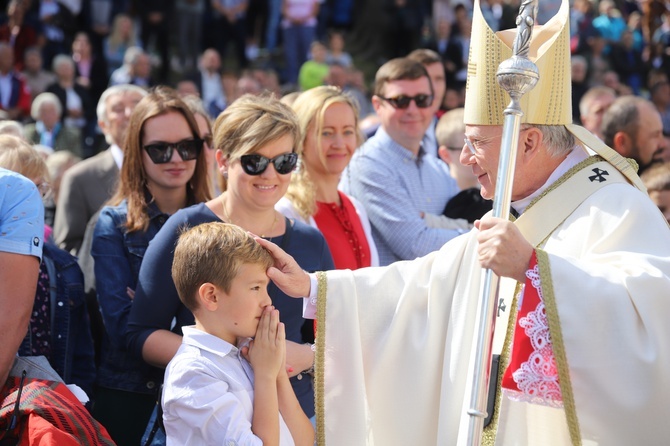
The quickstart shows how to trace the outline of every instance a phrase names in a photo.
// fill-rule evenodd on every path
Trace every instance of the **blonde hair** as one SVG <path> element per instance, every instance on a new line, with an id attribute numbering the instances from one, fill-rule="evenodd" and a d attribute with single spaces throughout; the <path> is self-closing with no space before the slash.
<path id="1" fill-rule="evenodd" d="M 670 163 L 666 162 L 662 162 L 658 163 L 655 163 L 643 171 L 644 172 L 639 176 L 649 191 L 659 191 L 670 190 Z"/>
<path id="2" fill-rule="evenodd" d="M 449 147 L 449 143 L 456 138 L 459 146 L 463 147 L 463 139 L 465 135 L 464 112 L 464 108 L 456 108 L 445 113 L 439 120 L 435 128 L 435 134 L 438 145 Z"/>
<path id="3" fill-rule="evenodd" d="M 326 159 L 321 148 L 321 138 L 317 137 L 322 133 L 325 113 L 332 104 L 348 104 L 354 112 L 357 146 L 362 144 L 363 138 L 358 128 L 359 118 L 359 112 L 357 102 L 349 94 L 342 92 L 340 88 L 332 86 L 319 86 L 306 91 L 300 94 L 293 104 L 293 108 L 298 116 L 301 132 L 303 136 L 303 144 L 310 130 L 316 133 L 317 152 L 322 165 L 326 166 Z M 305 164 L 301 162 L 301 167 L 292 177 L 286 196 L 294 205 L 301 217 L 307 220 L 316 213 L 317 209 L 315 194 L 315 188 L 305 168 Z"/>
<path id="4" fill-rule="evenodd" d="M 28 143 L 17 137 L 9 135 L 0 135 L 0 167 L 16 172 L 32 180 L 39 178 L 49 182 L 49 172 L 45 161 L 41 154 Z"/>
<path id="5" fill-rule="evenodd" d="M 132 19 L 129 15 L 120 13 L 115 16 L 113 23 L 111 32 L 108 39 L 109 47 L 112 52 L 115 52 L 120 46 L 124 45 L 128 47 L 132 47 L 137 45 L 137 37 Z M 121 34 L 120 23 L 124 20 L 130 21 L 130 34 L 126 40 Z"/>
<path id="6" fill-rule="evenodd" d="M 300 128 L 297 117 L 292 109 L 272 96 L 266 95 L 257 96 L 246 94 L 239 98 L 228 107 L 217 118 L 213 127 L 213 143 L 216 150 L 220 150 L 231 163 L 243 155 L 253 153 L 270 143 L 288 135 L 292 137 L 294 142 L 294 152 L 301 154 L 302 150 L 302 142 Z M 221 190 L 225 191 L 228 185 L 223 180 Z"/>
<path id="7" fill-rule="evenodd" d="M 232 281 L 237 277 L 241 265 L 246 264 L 259 265 L 267 269 L 275 263 L 269 252 L 256 242 L 252 236 L 243 229 L 235 225 L 221 222 L 209 222 L 187 229 L 180 235 L 175 249 L 172 267 L 172 276 L 181 301 L 192 313 L 197 307 L 197 296 L 200 286 L 205 283 L 211 283 L 220 288 L 226 293 L 230 292 Z"/>

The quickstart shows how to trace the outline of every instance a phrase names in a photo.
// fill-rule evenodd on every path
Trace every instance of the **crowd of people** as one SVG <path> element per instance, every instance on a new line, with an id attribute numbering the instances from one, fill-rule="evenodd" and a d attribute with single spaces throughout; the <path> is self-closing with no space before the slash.
<path id="1" fill-rule="evenodd" d="M 369 83 L 347 49 L 357 21 L 353 1 L 255 0 L 95 1 L 9 0 L 0 32 L 0 330 L 3 334 L 0 380 L 16 376 L 15 357 L 44 356 L 63 382 L 79 387 L 100 444 L 173 444 L 208 444 L 223 439 L 245 444 L 367 444 L 454 444 L 461 441 L 467 374 L 481 270 L 488 267 L 503 278 L 495 345 L 502 361 L 494 422 L 484 430 L 501 444 L 575 444 L 600 438 L 617 445 L 667 430 L 626 427 L 637 406 L 610 397 L 606 385 L 618 386 L 638 379 L 660 388 L 669 384 L 652 370 L 669 362 L 658 319 L 667 308 L 659 290 L 668 289 L 670 239 L 670 13 L 661 2 L 546 2 L 537 19 L 559 42 L 535 48 L 538 61 L 549 52 L 556 66 L 541 65 L 540 80 L 522 123 L 512 202 L 515 223 L 483 216 L 492 209 L 505 98 L 493 78 L 502 51 L 484 52 L 481 41 L 504 46 L 496 31 L 514 27 L 519 4 L 497 0 L 466 2 L 391 2 L 389 23 L 408 32 L 382 60 Z M 611 407 L 624 433 L 604 433 L 598 409 Z M 621 364 L 610 355 L 616 345 L 626 351 L 631 374 L 610 372 Z M 538 432 L 523 425 L 524 417 L 540 417 L 551 429 Z M 644 405 L 661 408 L 664 392 L 649 393 Z M 539 357 L 551 366 L 539 372 L 526 367 Z M 530 320 L 539 323 L 543 339 L 531 339 Z M 592 321 L 596 307 L 606 315 Z M 636 332 L 624 341 L 620 330 Z M 642 349 L 659 360 L 646 361 Z M 413 382 L 421 372 L 426 385 Z"/>

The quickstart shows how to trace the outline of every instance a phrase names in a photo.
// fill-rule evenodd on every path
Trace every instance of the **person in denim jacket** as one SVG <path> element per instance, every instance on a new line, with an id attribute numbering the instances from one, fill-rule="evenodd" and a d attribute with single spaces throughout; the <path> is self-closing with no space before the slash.
<path id="1" fill-rule="evenodd" d="M 19 356 L 44 355 L 66 384 L 75 384 L 84 390 L 91 399 L 93 395 L 93 386 L 96 376 L 93 344 L 83 288 L 83 275 L 74 256 L 59 248 L 55 244 L 46 242 L 43 247 L 43 261 L 40 268 L 37 295 L 45 296 L 48 303 L 42 314 L 50 318 L 48 325 L 49 329 L 48 344 L 44 343 L 38 326 L 40 317 L 35 315 L 40 314 L 41 303 L 36 295 L 35 307 L 29 326 L 28 332 L 19 350 Z M 46 344 L 46 348 L 42 348 Z"/>
<path id="2" fill-rule="evenodd" d="M 125 348 L 125 331 L 142 259 L 149 243 L 170 216 L 180 208 L 207 200 L 209 196 L 206 161 L 196 122 L 191 112 L 171 88 L 159 88 L 140 101 L 131 115 L 119 185 L 115 194 L 101 211 L 93 235 L 91 254 L 94 259 L 97 296 L 105 327 L 97 384 L 97 393 L 94 413 L 118 444 L 138 444 L 155 403 L 158 385 L 162 380 L 162 371 L 129 354 Z"/>

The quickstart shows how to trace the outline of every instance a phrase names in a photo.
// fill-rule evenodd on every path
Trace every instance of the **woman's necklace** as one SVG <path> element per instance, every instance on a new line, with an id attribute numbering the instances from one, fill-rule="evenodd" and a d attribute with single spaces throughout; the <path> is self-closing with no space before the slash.
<path id="1" fill-rule="evenodd" d="M 225 194 L 221 194 L 220 196 L 220 200 L 222 209 L 224 216 L 228 222 L 229 223 L 234 224 L 229 214 L 228 214 L 223 196 Z M 277 213 L 275 210 L 273 213 L 274 218 L 271 226 L 268 234 L 272 234 L 277 221 Z M 266 234 L 261 234 L 260 237 L 262 238 L 266 238 Z M 269 241 L 273 241 L 271 240 L 275 237 L 270 236 Z"/>

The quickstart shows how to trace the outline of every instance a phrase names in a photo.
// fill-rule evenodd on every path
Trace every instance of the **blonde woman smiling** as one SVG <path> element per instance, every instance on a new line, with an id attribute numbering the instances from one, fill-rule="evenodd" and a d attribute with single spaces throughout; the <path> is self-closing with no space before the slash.
<path id="1" fill-rule="evenodd" d="M 293 104 L 304 136 L 301 169 L 294 175 L 286 195 L 278 204 L 276 208 L 285 215 L 308 223 L 322 232 L 328 244 L 337 269 L 357 269 L 363 267 L 379 265 L 377 250 L 372 238 L 370 225 L 365 210 L 358 200 L 338 190 L 338 184 L 342 173 L 349 163 L 354 152 L 362 141 L 358 127 L 358 110 L 355 101 L 337 87 L 320 86 L 301 93 Z"/>

